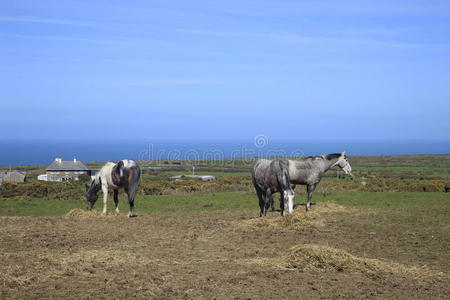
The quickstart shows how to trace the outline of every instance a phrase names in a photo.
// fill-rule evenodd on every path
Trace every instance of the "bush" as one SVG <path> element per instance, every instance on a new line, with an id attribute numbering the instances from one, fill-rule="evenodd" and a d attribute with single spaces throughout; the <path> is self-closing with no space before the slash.
<path id="1" fill-rule="evenodd" d="M 85 195 L 83 186 L 80 182 L 72 181 L 68 181 L 59 183 L 39 181 L 20 183 L 8 182 L 6 181 L 0 188 L 0 197 L 5 198 L 13 198 L 17 197 L 34 198 L 61 199 L 59 200 L 79 199 L 83 199 Z"/>

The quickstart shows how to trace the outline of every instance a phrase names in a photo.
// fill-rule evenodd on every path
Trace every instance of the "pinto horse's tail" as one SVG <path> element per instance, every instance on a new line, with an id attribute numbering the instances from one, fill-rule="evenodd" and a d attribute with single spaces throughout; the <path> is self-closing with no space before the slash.
<path id="1" fill-rule="evenodd" d="M 117 164 L 117 170 L 119 171 L 119 175 L 121 179 L 123 176 L 123 170 L 124 164 L 122 160 L 120 160 Z"/>

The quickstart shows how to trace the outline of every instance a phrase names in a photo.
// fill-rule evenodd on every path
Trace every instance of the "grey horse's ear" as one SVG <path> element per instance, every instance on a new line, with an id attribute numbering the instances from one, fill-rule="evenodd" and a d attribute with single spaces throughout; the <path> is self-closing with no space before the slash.
<path id="1" fill-rule="evenodd" d="M 341 156 L 345 156 L 346 155 L 346 151 L 344 150 L 341 154 Z"/>

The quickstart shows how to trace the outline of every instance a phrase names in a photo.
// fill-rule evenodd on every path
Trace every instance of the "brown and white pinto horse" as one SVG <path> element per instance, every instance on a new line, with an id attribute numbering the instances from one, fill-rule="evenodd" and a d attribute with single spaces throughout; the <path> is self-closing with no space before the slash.
<path id="1" fill-rule="evenodd" d="M 120 161 L 116 164 L 111 162 L 106 163 L 101 169 L 98 174 L 96 174 L 90 185 L 86 185 L 87 210 L 91 210 L 93 206 L 98 198 L 98 191 L 102 188 L 103 196 L 103 209 L 102 214 L 107 215 L 107 208 L 108 188 L 112 188 L 114 191 L 115 213 L 119 215 L 118 200 L 118 192 L 119 188 L 123 188 L 127 194 L 130 208 L 128 215 L 128 217 L 134 217 L 134 201 L 139 183 L 140 179 L 141 171 L 139 167 L 135 161 L 126 159 Z"/>

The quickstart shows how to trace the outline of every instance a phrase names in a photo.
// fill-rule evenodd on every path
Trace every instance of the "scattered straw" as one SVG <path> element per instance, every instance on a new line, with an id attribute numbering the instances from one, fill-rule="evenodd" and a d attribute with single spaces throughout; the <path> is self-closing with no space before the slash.
<path id="1" fill-rule="evenodd" d="M 278 267 L 292 269 L 297 269 L 316 272 L 327 272 L 332 271 L 354 273 L 377 274 L 375 275 L 390 274 L 406 277 L 416 278 L 431 277 L 441 277 L 445 275 L 441 272 L 415 267 L 408 267 L 401 264 L 381 261 L 377 259 L 362 258 L 354 256 L 346 251 L 325 246 L 309 244 L 298 245 L 290 249 L 283 255 L 277 258 L 270 259 L 257 259 L 252 262 L 264 265 L 272 265 Z"/>
<path id="2" fill-rule="evenodd" d="M 71 209 L 65 216 L 66 218 L 83 219 L 92 218 L 101 216 L 101 214 L 99 211 L 91 210 L 84 210 L 77 208 L 75 209 Z"/>
<path id="3" fill-rule="evenodd" d="M 257 218 L 241 221 L 237 224 L 244 227 L 263 227 L 286 228 L 304 228 L 308 227 L 319 228 L 325 226 L 327 214 L 333 213 L 348 212 L 346 213 L 354 212 L 356 209 L 339 205 L 331 202 L 326 202 L 324 203 L 319 203 L 313 206 L 309 212 L 306 212 L 305 207 L 301 206 L 297 206 L 292 214 L 285 213 L 285 217 L 276 216 L 272 217 L 268 216 L 261 218 Z"/>

